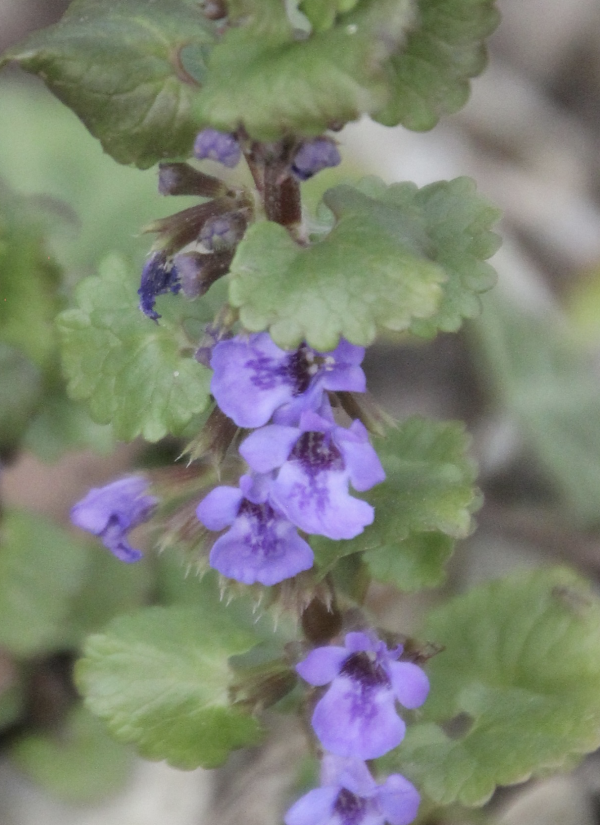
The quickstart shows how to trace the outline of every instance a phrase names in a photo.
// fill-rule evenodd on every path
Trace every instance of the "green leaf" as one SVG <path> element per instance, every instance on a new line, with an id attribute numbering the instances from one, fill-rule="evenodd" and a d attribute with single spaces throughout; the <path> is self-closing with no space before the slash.
<path id="1" fill-rule="evenodd" d="M 410 129 L 421 131 L 433 128 L 442 116 L 458 111 L 467 101 L 469 94 L 469 78 L 477 76 L 485 67 L 487 58 L 484 40 L 495 30 L 500 18 L 493 0 L 418 0 L 418 24 L 408 35 L 404 48 L 393 55 L 390 61 L 390 100 L 374 117 L 385 125 L 401 124 Z"/>
<path id="2" fill-rule="evenodd" d="M 508 302 L 499 295 L 486 296 L 483 315 L 474 328 L 477 346 L 475 353 L 481 363 L 482 375 L 490 383 L 501 405 L 515 421 L 527 444 L 563 498 L 561 502 L 580 523 L 589 527 L 600 523 L 600 395 L 594 366 L 588 355 L 574 346 L 565 327 L 553 317 L 541 317 Z"/>
<path id="3" fill-rule="evenodd" d="M 331 27 L 338 15 L 352 10 L 357 4 L 358 0 L 302 0 L 299 5 L 299 10 L 306 15 L 315 31 L 324 31 Z"/>
<path id="4" fill-rule="evenodd" d="M 406 539 L 393 545 L 389 545 L 365 552 L 363 558 L 372 579 L 394 586 L 404 593 L 440 586 L 445 581 L 445 566 L 452 554 L 455 542 L 453 538 L 438 532 L 424 532 L 422 533 L 411 533 Z"/>
<path id="5" fill-rule="evenodd" d="M 10 752 L 13 762 L 37 784 L 41 786 L 54 796 L 73 804 L 91 803 L 113 794 L 122 788 L 127 781 L 132 763 L 132 753 L 109 736 L 103 723 L 79 705 L 70 714 L 65 725 L 57 732 L 25 735 L 15 743 Z"/>
<path id="6" fill-rule="evenodd" d="M 198 90 L 198 84 L 185 68 L 186 60 L 193 58 L 194 67 L 203 66 L 207 51 L 214 38 L 214 27 L 192 0 L 118 0 L 109 4 L 90 0 L 75 0 L 58 24 L 33 34 L 23 43 L 8 51 L 0 64 L 14 59 L 25 70 L 41 77 L 54 94 L 75 112 L 92 134 L 100 140 L 106 152 L 119 162 L 146 168 L 169 156 L 190 154 L 198 124 L 193 118 L 191 110 L 192 101 Z"/>
<path id="7" fill-rule="evenodd" d="M 492 266 L 484 261 L 496 253 L 502 239 L 490 229 L 501 217 L 501 212 L 477 194 L 475 182 L 468 177 L 460 177 L 450 181 L 440 181 L 417 190 L 413 187 L 415 206 L 422 211 L 434 252 L 432 257 L 445 271 L 447 279 L 443 287 L 443 297 L 437 312 L 432 316 L 423 320 L 415 319 L 411 330 L 418 335 L 433 336 L 439 330 L 452 332 L 461 327 L 462 319 L 478 316 L 481 310 L 480 293 L 488 291 L 496 282 L 496 274 Z M 399 186 L 411 187 L 410 183 Z"/>
<path id="8" fill-rule="evenodd" d="M 60 282 L 60 272 L 45 247 L 45 239 L 47 218 L 33 200 L 17 196 L 2 184 L 0 188 L 0 340 L 17 348 L 40 367 L 44 367 L 56 350 L 56 338 L 52 323 L 59 306 L 57 292 Z"/>
<path id="9" fill-rule="evenodd" d="M 410 727 L 402 745 L 381 760 L 382 767 L 405 773 L 430 799 L 440 804 L 482 805 L 498 786 L 524 781 L 530 776 L 571 765 L 574 756 L 595 750 L 600 744 L 600 603 L 588 584 L 566 569 L 548 569 L 531 572 L 520 571 L 506 579 L 488 583 L 434 611 L 428 622 L 426 638 L 445 647 L 427 666 L 432 688 L 417 724 Z"/>
<path id="10" fill-rule="evenodd" d="M 341 556 L 366 551 L 363 557 L 373 578 L 392 583 L 406 591 L 437 585 L 444 579 L 444 564 L 451 553 L 454 539 L 466 537 L 472 529 L 472 512 L 480 503 L 478 492 L 474 485 L 476 470 L 466 451 L 470 442 L 461 423 L 435 422 L 415 416 L 403 422 L 384 439 L 375 439 L 374 443 L 386 472 L 386 480 L 363 496 L 375 507 L 376 520 L 354 539 L 338 543 L 321 537 L 311 539 L 321 574 L 330 570 Z"/>
<path id="11" fill-rule="evenodd" d="M 428 317 L 434 313 L 441 298 L 440 284 L 445 278 L 444 271 L 429 258 L 433 252 L 421 211 L 413 206 L 413 188 L 386 187 L 370 178 L 364 185 L 374 191 L 367 194 L 352 186 L 338 186 L 325 193 L 324 201 L 335 214 L 337 224 L 325 238 L 308 247 L 298 246 L 281 226 L 268 221 L 251 226 L 239 246 L 231 268 L 230 302 L 240 309 L 240 321 L 250 332 L 268 329 L 275 342 L 283 348 L 296 347 L 303 339 L 320 351 L 334 350 L 341 335 L 354 344 L 369 345 L 381 329 L 404 330 L 417 317 Z"/>
<path id="12" fill-rule="evenodd" d="M 488 229 L 497 218 L 499 212 L 476 195 L 474 182 L 467 178 L 433 184 L 420 189 L 411 183 L 395 184 L 388 187 L 376 178 L 366 178 L 354 187 L 345 184 L 326 191 L 323 202 L 334 214 L 336 222 L 328 236 L 308 247 L 299 247 L 282 227 L 268 221 L 251 226 L 239 246 L 231 268 L 230 303 L 239 308 L 242 324 L 252 332 L 268 329 L 273 339 L 283 348 L 293 348 L 303 340 L 321 351 L 333 349 L 341 336 L 356 344 L 369 345 L 380 330 L 411 330 L 421 335 L 432 335 L 436 329 L 455 330 L 460 326 L 461 318 L 476 315 L 480 306 L 478 294 L 492 286 L 496 273 L 483 260 L 495 252 L 499 238 Z"/>
<path id="13" fill-rule="evenodd" d="M 195 414 L 203 410 L 208 402 L 210 371 L 194 360 L 192 340 L 187 337 L 185 325 L 203 318 L 207 322 L 212 316 L 207 298 L 189 304 L 180 296 L 166 296 L 160 310 L 163 316 L 157 325 L 140 312 L 137 305 L 138 277 L 129 270 L 121 259 L 112 256 L 101 268 L 100 276 L 85 279 L 78 287 L 76 293 L 79 308 L 63 312 L 57 320 L 63 343 L 63 359 L 70 394 L 76 399 L 88 399 L 92 416 L 98 423 L 112 423 L 115 436 L 128 441 L 140 435 L 150 441 L 157 441 L 168 433 L 179 434 Z"/>
<path id="14" fill-rule="evenodd" d="M 135 744 L 141 755 L 149 759 L 166 760 L 175 767 L 190 769 L 200 766 L 212 769 L 223 763 L 232 749 L 254 744 L 260 740 L 262 732 L 257 720 L 229 702 L 232 673 L 228 666 L 228 657 L 248 652 L 258 641 L 253 633 L 240 627 L 228 614 L 224 604 L 217 610 L 200 604 L 194 607 L 147 608 L 112 621 L 104 634 L 90 637 L 85 649 L 85 658 L 76 666 L 76 679 L 90 709 L 106 721 L 113 735 L 121 742 Z"/>
<path id="15" fill-rule="evenodd" d="M 229 29 L 210 54 L 206 82 L 197 98 L 196 113 L 204 123 L 222 131 L 233 131 L 242 124 L 250 136 L 259 140 L 274 140 L 290 133 L 319 134 L 336 122 L 342 123 L 381 108 L 389 96 L 389 80 L 385 66 L 389 56 L 400 44 L 407 26 L 412 20 L 412 5 L 406 0 L 366 0 L 325 30 L 315 32 L 307 39 L 296 39 L 283 2 L 261 2 L 241 3 L 241 25 Z M 319 21 L 318 29 L 326 28 L 326 21 Z"/>
<path id="16" fill-rule="evenodd" d="M 0 532 L 0 645 L 17 656 L 28 657 L 56 650 L 62 643 L 62 636 L 71 598 L 81 585 L 87 561 L 86 550 L 67 533 L 39 515 L 10 510 L 4 514 Z"/>

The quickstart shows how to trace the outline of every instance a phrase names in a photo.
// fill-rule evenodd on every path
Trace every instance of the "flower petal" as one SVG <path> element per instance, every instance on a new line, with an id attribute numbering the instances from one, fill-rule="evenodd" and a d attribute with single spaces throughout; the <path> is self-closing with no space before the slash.
<path id="1" fill-rule="evenodd" d="M 238 513 L 242 498 L 242 492 L 238 487 L 220 486 L 212 490 L 199 504 L 196 510 L 197 518 L 210 530 L 220 531 L 233 523 Z"/>
<path id="2" fill-rule="evenodd" d="M 211 391 L 222 411 L 239 426 L 254 428 L 266 424 L 276 409 L 292 398 L 294 386 L 282 368 L 290 354 L 275 345 L 266 332 L 251 336 L 248 340 L 236 338 L 220 342 L 214 347 L 210 364 L 214 371 L 211 383 Z"/>
<path id="3" fill-rule="evenodd" d="M 311 548 L 297 533 L 293 525 L 283 519 L 277 519 L 274 525 L 263 526 L 250 516 L 240 516 L 235 522 L 232 528 L 214 543 L 208 562 L 223 575 L 245 584 L 259 583 L 270 586 L 279 582 L 313 566 L 314 556 Z"/>
<path id="4" fill-rule="evenodd" d="M 255 431 L 240 445 L 239 452 L 253 470 L 259 473 L 268 473 L 285 463 L 301 432 L 296 427 L 292 427 L 273 424 Z"/>
<path id="5" fill-rule="evenodd" d="M 321 785 L 336 785 L 347 789 L 357 796 L 365 798 L 373 796 L 377 790 L 377 784 L 371 775 L 364 761 L 354 758 L 342 757 L 327 753 L 322 759 L 321 780 Z"/>
<path id="6" fill-rule="evenodd" d="M 408 825 L 416 818 L 420 801 L 420 796 L 417 790 L 406 778 L 399 774 L 394 774 L 389 776 L 385 782 L 378 790 L 376 795 L 381 809 L 385 816 L 385 820 L 392 825 Z"/>
<path id="7" fill-rule="evenodd" d="M 310 652 L 305 659 L 296 666 L 296 670 L 303 679 L 314 686 L 322 686 L 332 681 L 339 673 L 344 659 L 348 657 L 348 650 L 343 647 L 331 645 L 317 648 Z"/>
<path id="8" fill-rule="evenodd" d="M 338 471 L 324 471 L 309 475 L 298 461 L 288 461 L 282 467 L 272 487 L 272 500 L 281 511 L 298 527 L 308 533 L 323 535 L 332 539 L 350 539 L 361 533 L 365 526 L 373 522 L 374 511 L 370 504 L 349 495 L 346 473 Z"/>
<path id="9" fill-rule="evenodd" d="M 297 801 L 286 813 L 284 819 L 285 825 L 333 825 L 333 807 L 339 792 L 339 787 L 328 787 L 311 790 Z"/>
<path id="10" fill-rule="evenodd" d="M 340 756 L 350 756 L 365 760 L 378 758 L 398 745 L 404 737 L 405 725 L 394 709 L 394 695 L 390 686 L 373 686 L 365 690 L 361 684 L 345 676 L 338 676 L 322 699 L 316 705 L 312 719 L 312 724 L 316 734 L 324 748 Z"/>
<path id="11" fill-rule="evenodd" d="M 347 431 L 341 428 L 336 429 L 334 439 L 343 455 L 347 472 L 352 486 L 359 491 L 365 491 L 384 480 L 386 476 L 378 456 L 369 441 L 367 430 L 360 421 L 355 421 Z"/>
<path id="12" fill-rule="evenodd" d="M 423 704 L 429 692 L 429 681 L 424 671 L 417 665 L 407 662 L 389 662 L 388 670 L 395 696 L 402 705 L 409 709 L 417 708 Z"/>

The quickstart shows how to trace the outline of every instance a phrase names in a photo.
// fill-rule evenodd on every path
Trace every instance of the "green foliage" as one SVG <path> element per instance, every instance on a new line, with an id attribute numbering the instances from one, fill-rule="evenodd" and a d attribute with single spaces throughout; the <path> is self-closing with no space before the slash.
<path id="1" fill-rule="evenodd" d="M 417 7 L 418 24 L 408 35 L 404 48 L 395 52 L 390 61 L 390 100 L 374 117 L 385 125 L 401 124 L 410 129 L 421 131 L 433 128 L 442 116 L 458 111 L 466 103 L 469 93 L 469 79 L 481 73 L 487 63 L 484 39 L 492 33 L 498 24 L 500 17 L 493 0 L 418 0 Z"/>
<path id="2" fill-rule="evenodd" d="M 222 604 L 218 610 L 211 605 L 199 604 L 193 607 L 147 608 L 112 621 L 104 634 L 90 637 L 85 648 L 85 658 L 78 663 L 76 673 L 78 685 L 85 696 L 88 707 L 107 722 L 112 734 L 121 742 L 134 744 L 142 755 L 150 759 L 166 759 L 172 766 L 189 769 L 199 766 L 213 768 L 223 763 L 232 749 L 257 743 L 263 733 L 256 719 L 230 703 L 229 694 L 232 674 L 228 666 L 228 657 L 248 652 L 259 640 L 253 633 L 241 627 Z"/>
<path id="3" fill-rule="evenodd" d="M 86 278 L 76 291 L 79 308 L 61 313 L 57 322 L 62 335 L 64 367 L 69 381 L 69 391 L 75 399 L 88 399 L 93 418 L 100 423 L 112 423 L 116 438 L 129 440 L 141 435 L 150 441 L 157 441 L 168 433 L 179 434 L 193 416 L 204 409 L 208 401 L 210 372 L 193 359 L 193 346 L 184 329 L 184 323 L 202 318 L 207 322 L 212 316 L 205 300 L 189 304 L 180 297 L 167 296 L 160 324 L 153 323 L 138 310 L 136 292 L 139 281 L 119 258 L 113 257 L 104 262 L 99 277 Z"/>
<path id="4" fill-rule="evenodd" d="M 491 384 L 501 405 L 514 419 L 531 450 L 556 486 L 571 513 L 584 525 L 597 525 L 600 520 L 600 394 L 592 365 L 569 339 L 567 328 L 556 318 L 534 315 L 495 295 L 486 298 L 484 315 L 474 328 L 478 346 L 474 354 L 481 360 L 482 373 Z"/>
<path id="5" fill-rule="evenodd" d="M 58 24 L 33 34 L 25 42 L 6 53 L 2 61 L 15 60 L 24 69 L 41 77 L 55 95 L 78 115 L 92 134 L 100 140 L 105 150 L 118 162 L 147 168 L 164 157 L 189 154 L 198 128 L 191 114 L 191 102 L 199 87 L 185 68 L 186 60 L 192 58 L 195 70 L 204 65 L 205 51 L 214 39 L 213 27 L 192 0 L 120 0 L 114 3 L 101 3 L 94 0 L 75 0 Z"/>
<path id="6" fill-rule="evenodd" d="M 57 291 L 60 281 L 59 270 L 47 251 L 44 236 L 48 219 L 33 200 L 18 196 L 2 185 L 0 189 L 0 340 L 15 347 L 40 367 L 45 367 L 55 348 L 55 332 L 51 323 L 59 307 Z"/>
<path id="7" fill-rule="evenodd" d="M 252 226 L 239 246 L 231 269 L 230 302 L 240 309 L 241 323 L 252 332 L 268 329 L 276 344 L 288 349 L 296 346 L 303 340 L 322 351 L 333 349 L 341 336 L 356 344 L 370 345 L 378 332 L 387 329 L 399 331 L 409 328 L 420 334 L 432 334 L 437 329 L 457 329 L 463 316 L 473 316 L 479 309 L 478 293 L 491 287 L 495 273 L 483 260 L 496 251 L 498 238 L 488 230 L 499 213 L 476 195 L 473 182 L 467 178 L 433 184 L 420 190 L 412 184 L 397 184 L 387 187 L 375 178 L 367 178 L 355 187 L 341 185 L 325 192 L 324 203 L 334 214 L 337 221 L 328 236 L 309 247 L 298 246 L 281 226 L 268 222 Z"/>
<path id="8" fill-rule="evenodd" d="M 28 734 L 17 740 L 11 750 L 11 756 L 15 764 L 33 780 L 53 795 L 73 804 L 90 803 L 116 792 L 127 782 L 133 754 L 108 735 L 102 722 L 80 706 L 73 709 L 60 732 Z"/>
<path id="9" fill-rule="evenodd" d="M 302 134 L 319 134 L 335 122 L 345 122 L 382 107 L 388 98 L 387 59 L 400 43 L 407 24 L 412 20 L 410 3 L 405 0 L 366 0 L 330 27 L 323 25 L 307 39 L 296 40 L 283 3 L 245 3 L 245 24 L 229 29 L 210 54 L 206 82 L 198 97 L 196 111 L 201 122 L 223 131 L 232 131 L 242 123 L 253 139 L 274 140 L 292 131 Z"/>
<path id="10" fill-rule="evenodd" d="M 382 767 L 402 770 L 432 800 L 441 804 L 483 805 L 497 785 L 508 785 L 570 764 L 573 756 L 595 750 L 600 744 L 600 603 L 586 582 L 564 568 L 530 572 L 519 571 L 507 579 L 488 583 L 434 611 L 427 624 L 427 639 L 445 647 L 427 666 L 432 689 L 416 724 L 410 727 L 402 745 L 380 761 Z"/>
<path id="11" fill-rule="evenodd" d="M 339 14 L 343 14 L 353 9 L 357 4 L 358 0 L 301 0 L 299 8 L 306 16 L 309 20 L 314 31 L 324 31 L 331 27 Z"/>
<path id="12" fill-rule="evenodd" d="M 403 591 L 438 585 L 444 578 L 443 565 L 451 553 L 454 539 L 467 536 L 472 529 L 472 513 L 479 503 L 478 493 L 474 485 L 475 467 L 465 453 L 469 442 L 461 423 L 441 423 L 415 417 L 403 422 L 384 439 L 375 439 L 374 443 L 386 472 L 386 480 L 363 496 L 375 507 L 376 520 L 359 535 L 350 541 L 336 542 L 320 537 L 310 539 L 321 573 L 330 570 L 341 556 L 366 551 L 363 557 L 373 578 L 392 582 Z"/>
<path id="13" fill-rule="evenodd" d="M 87 560 L 85 549 L 64 531 L 40 516 L 29 513 L 9 510 L 3 516 L 0 534 L 0 645 L 18 657 L 27 657 L 41 654 L 57 649 L 61 644 L 64 624 L 70 607 L 70 600 L 82 583 Z"/>

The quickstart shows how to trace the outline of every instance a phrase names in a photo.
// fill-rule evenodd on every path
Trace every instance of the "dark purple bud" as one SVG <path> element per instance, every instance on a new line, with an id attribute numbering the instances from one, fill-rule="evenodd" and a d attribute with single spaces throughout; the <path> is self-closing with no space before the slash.
<path id="1" fill-rule="evenodd" d="M 198 160 L 207 159 L 212 159 L 230 168 L 235 167 L 240 160 L 241 156 L 241 149 L 234 135 L 227 133 L 220 132 L 212 128 L 208 128 L 203 130 L 197 135 L 194 146 L 194 155 Z"/>
<path id="2" fill-rule="evenodd" d="M 236 208 L 236 202 L 230 198 L 222 197 L 203 204 L 197 205 L 164 218 L 156 220 L 144 228 L 144 232 L 157 233 L 158 237 L 155 246 L 168 254 L 173 254 L 188 244 L 197 240 L 204 224 L 211 218 L 228 213 Z"/>
<path id="3" fill-rule="evenodd" d="M 145 315 L 155 321 L 161 317 L 154 309 L 156 297 L 170 291 L 175 294 L 181 290 L 178 271 L 172 260 L 168 258 L 165 253 L 153 252 L 142 269 L 141 283 L 138 293 L 140 297 L 139 307 Z"/>
<path id="4" fill-rule="evenodd" d="M 158 189 L 161 195 L 186 195 L 204 197 L 215 197 L 226 194 L 228 190 L 224 182 L 215 177 L 203 173 L 186 163 L 160 163 L 159 168 L 159 180 Z"/>
<path id="5" fill-rule="evenodd" d="M 199 238 L 200 242 L 208 249 L 217 252 L 229 250 L 236 246 L 243 236 L 247 225 L 246 217 L 240 212 L 236 212 L 225 215 L 212 218 L 205 223 L 200 233 Z"/>
<path id="6" fill-rule="evenodd" d="M 195 298 L 205 294 L 213 283 L 228 272 L 233 256 L 233 252 L 227 251 L 210 254 L 205 254 L 194 252 L 177 255 L 174 260 L 179 275 L 182 291 L 187 298 Z"/>
<path id="7" fill-rule="evenodd" d="M 299 180 L 303 181 L 307 180 L 320 171 L 328 167 L 335 167 L 342 161 L 338 148 L 334 141 L 326 137 L 319 137 L 312 140 L 303 142 L 295 156 L 292 165 L 292 171 Z"/>

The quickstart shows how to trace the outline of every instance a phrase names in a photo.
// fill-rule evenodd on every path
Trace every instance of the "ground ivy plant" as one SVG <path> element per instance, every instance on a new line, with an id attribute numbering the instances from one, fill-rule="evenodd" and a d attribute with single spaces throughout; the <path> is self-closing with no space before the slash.
<path id="1" fill-rule="evenodd" d="M 142 227 L 152 238 L 141 272 L 121 257 L 107 257 L 97 274 L 80 281 L 72 305 L 57 316 L 68 391 L 120 440 L 182 438 L 179 462 L 116 479 L 73 504 L 72 523 L 94 535 L 123 564 L 143 557 L 128 533 L 144 523 L 164 556 L 182 555 L 181 580 L 190 569 L 204 577 L 198 589 L 179 593 L 172 566 L 159 604 L 131 607 L 88 638 L 75 677 L 86 704 L 120 742 L 134 744 L 141 755 L 185 769 L 219 767 L 233 750 L 262 742 L 267 735 L 266 708 L 303 717 L 309 752 L 321 761 L 321 783 L 289 804 L 285 825 L 405 825 L 439 806 L 484 804 L 496 787 L 559 768 L 600 745 L 600 605 L 584 581 L 565 569 L 546 569 L 486 584 L 435 609 L 418 639 L 379 628 L 364 603 L 371 580 L 408 592 L 439 585 L 455 541 L 470 534 L 480 500 L 463 424 L 416 417 L 394 423 L 370 401 L 362 365 L 366 347 L 389 331 L 431 338 L 438 331 L 453 332 L 479 311 L 479 294 L 493 286 L 497 212 L 465 177 L 421 187 L 366 178 L 327 189 L 315 216 L 302 207 L 302 182 L 341 161 L 336 131 L 364 114 L 384 124 L 424 131 L 466 102 L 470 81 L 485 65 L 485 40 L 499 20 L 490 0 L 75 0 L 59 23 L 33 35 L 2 58 L 40 77 L 118 163 L 157 168 L 160 194 L 194 196 L 194 205 Z M 33 318 L 37 335 L 23 339 L 16 315 L 5 322 L 0 357 L 25 377 L 18 388 L 33 411 L 44 407 L 43 376 L 52 362 L 54 332 L 37 281 L 52 294 L 53 270 L 38 256 L 20 265 L 26 274 L 14 287 L 27 293 L 20 306 Z M 4 644 L 36 653 L 56 631 L 63 605 L 46 604 L 45 636 L 26 617 L 0 632 Z M 23 538 L 0 557 L 5 582 L 23 547 L 35 548 L 44 527 L 9 512 L 2 531 Z M 59 575 L 57 587 L 94 601 L 93 582 L 80 589 L 88 560 L 67 542 L 68 575 Z M 18 437 L 24 418 L 13 413 L 1 438 Z M 8 611 L 19 592 L 0 584 Z M 21 233 L 17 210 L 6 209 L 6 219 Z M 29 741 L 36 759 L 46 745 Z M 73 542 L 52 533 L 44 541 Z"/>

